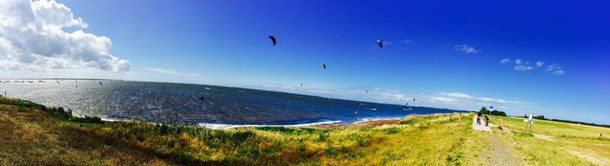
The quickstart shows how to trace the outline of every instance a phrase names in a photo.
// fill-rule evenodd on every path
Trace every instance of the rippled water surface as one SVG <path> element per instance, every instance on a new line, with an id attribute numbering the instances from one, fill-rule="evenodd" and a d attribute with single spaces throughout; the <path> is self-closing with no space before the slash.
<path id="1" fill-rule="evenodd" d="M 276 92 L 239 88 L 235 88 L 204 85 L 168 83 L 121 81 L 101 81 L 101 86 L 98 81 L 88 80 L 65 80 L 61 81 L 49 80 L 42 82 L 38 80 L 21 82 L 12 81 L 0 84 L 0 94 L 6 92 L 7 96 L 28 100 L 47 105 L 61 106 L 72 109 L 76 115 L 94 115 L 110 119 L 131 119 L 140 118 L 155 122 L 160 122 L 238 124 L 295 124 L 337 120 L 348 123 L 367 118 L 381 118 L 400 117 L 415 113 L 420 114 L 444 112 L 454 112 L 455 110 L 440 109 L 423 107 L 408 107 L 397 105 L 369 103 Z M 358 109 L 358 116 L 354 114 Z M 204 100 L 199 100 L 202 95 Z"/>

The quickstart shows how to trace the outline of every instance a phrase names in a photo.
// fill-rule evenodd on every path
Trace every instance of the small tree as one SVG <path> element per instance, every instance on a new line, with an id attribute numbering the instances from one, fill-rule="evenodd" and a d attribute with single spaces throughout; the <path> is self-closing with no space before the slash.
<path id="1" fill-rule="evenodd" d="M 481 114 L 487 114 L 490 112 L 485 108 L 487 107 L 482 107 L 480 111 L 478 112 Z"/>

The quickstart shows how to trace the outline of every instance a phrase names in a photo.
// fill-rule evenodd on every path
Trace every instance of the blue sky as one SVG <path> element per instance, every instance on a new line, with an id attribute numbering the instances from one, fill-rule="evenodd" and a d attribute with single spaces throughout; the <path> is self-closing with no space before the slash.
<path id="1" fill-rule="evenodd" d="M 415 97 L 425 102 L 418 105 L 471 110 L 490 105 L 514 115 L 529 113 L 542 114 L 548 117 L 610 124 L 610 113 L 606 105 L 610 98 L 610 20 L 609 3 L 600 1 L 508 1 L 504 2 L 488 1 L 291 1 L 145 1 L 141 0 L 69 1 L 60 0 L 71 12 L 74 18 L 81 18 L 85 26 L 65 26 L 61 29 L 68 33 L 78 30 L 111 40 L 107 55 L 120 58 L 109 64 L 115 68 L 69 72 L 71 77 L 101 77 L 134 80 L 195 83 L 245 87 L 350 99 L 401 104 Z M 67 76 L 56 73 L 43 74 L 39 71 L 21 71 L 31 76 Z M 272 48 L 268 35 L 275 35 L 279 43 Z M 129 71 L 116 64 L 121 60 L 129 61 Z M 379 49 L 374 42 L 379 39 L 384 41 L 386 47 Z M 79 61 L 86 66 L 93 66 L 87 61 Z M 320 62 L 327 64 L 327 70 L 322 69 Z"/>

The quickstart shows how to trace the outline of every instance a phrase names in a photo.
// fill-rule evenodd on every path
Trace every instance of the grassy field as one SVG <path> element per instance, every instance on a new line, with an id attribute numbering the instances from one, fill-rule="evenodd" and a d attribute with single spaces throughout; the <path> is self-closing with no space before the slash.
<path id="1" fill-rule="evenodd" d="M 521 133 L 523 122 L 516 118 L 505 118 L 505 125 L 514 130 L 508 132 L 496 129 L 491 133 L 471 129 L 471 114 L 462 118 L 462 123 L 458 124 L 458 113 L 408 116 L 395 123 L 367 125 L 366 123 L 352 125 L 308 128 L 272 127 L 260 127 L 217 130 L 181 125 L 157 125 L 141 121 L 101 122 L 93 118 L 77 118 L 69 116 L 55 108 L 47 108 L 33 103 L 0 97 L 0 165 L 173 165 L 370 165 L 580 165 L 605 165 L 610 157 L 610 140 L 587 135 L 597 132 L 608 133 L 609 129 L 586 126 L 565 126 L 551 122 L 545 126 L 535 124 L 534 133 L 553 135 L 552 141 Z M 493 124 L 498 119 L 492 119 Z"/>
<path id="2" fill-rule="evenodd" d="M 500 119 L 503 119 L 504 126 L 508 128 L 510 132 L 505 132 L 505 137 L 509 138 L 510 142 L 514 142 L 512 146 L 522 153 L 527 161 L 538 164 L 545 165 L 610 165 L 610 128 L 575 124 L 542 120 L 535 120 L 531 130 L 532 135 L 524 134 L 527 124 L 525 118 L 492 116 L 491 123 L 498 124 Z M 500 134 L 499 129 L 493 129 Z M 599 137 L 601 132 L 603 137 Z"/>

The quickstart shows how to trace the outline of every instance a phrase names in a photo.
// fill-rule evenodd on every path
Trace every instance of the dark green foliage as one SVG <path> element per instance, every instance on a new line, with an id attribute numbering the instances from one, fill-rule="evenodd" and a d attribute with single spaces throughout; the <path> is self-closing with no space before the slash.
<path id="1" fill-rule="evenodd" d="M 543 116 L 545 115 L 536 115 L 538 116 L 533 116 L 533 118 L 543 120 L 548 120 Z"/>
<path id="2" fill-rule="evenodd" d="M 76 122 L 87 123 L 96 123 L 100 124 L 105 123 L 100 119 L 102 118 L 96 117 L 84 116 L 86 117 L 74 117 L 70 118 L 70 121 Z"/>
<path id="3" fill-rule="evenodd" d="M 482 107 L 480 111 L 479 112 L 479 113 L 484 114 L 490 113 L 489 112 L 486 107 Z"/>
<path id="4" fill-rule="evenodd" d="M 416 121 L 412 119 L 407 119 L 409 120 L 405 120 L 398 122 L 398 124 L 405 125 L 412 125 L 416 124 Z"/>
<path id="5" fill-rule="evenodd" d="M 51 114 L 52 115 L 59 116 L 60 118 L 69 119 L 72 117 L 72 112 L 71 110 L 65 111 L 63 107 L 55 108 L 56 107 L 52 107 L 47 109 L 47 113 Z"/>
<path id="6" fill-rule="evenodd" d="M 317 141 L 321 142 L 326 141 L 327 141 L 327 137 L 329 136 L 326 136 L 326 135 L 322 133 L 318 133 L 318 136 Z"/>
<path id="7" fill-rule="evenodd" d="M 506 113 L 502 111 L 498 111 L 496 110 L 490 111 L 485 108 L 487 107 L 482 107 L 480 111 L 478 112 L 482 114 L 493 115 L 502 116 L 506 116 Z"/>
<path id="8" fill-rule="evenodd" d="M 491 110 L 491 115 L 504 116 L 506 116 L 506 113 L 502 111 L 493 110 L 492 112 Z"/>
<path id="9" fill-rule="evenodd" d="M 394 134 L 400 132 L 400 128 L 394 127 L 389 127 L 391 128 L 387 128 L 380 130 L 386 133 L 387 134 Z"/>
<path id="10" fill-rule="evenodd" d="M 45 106 L 25 100 L 17 99 L 12 98 L 0 97 L 0 104 L 5 104 L 10 105 L 21 106 L 29 108 L 41 108 Z"/>
<path id="11" fill-rule="evenodd" d="M 247 130 L 248 131 L 238 131 L 234 133 L 230 136 L 230 140 L 231 140 L 233 144 L 239 144 L 246 141 L 248 139 L 255 136 L 255 133 L 251 131 Z"/>
<path id="12" fill-rule="evenodd" d="M 159 133 L 162 135 L 167 135 L 168 133 L 168 126 L 166 124 L 162 124 L 159 129 Z"/>

